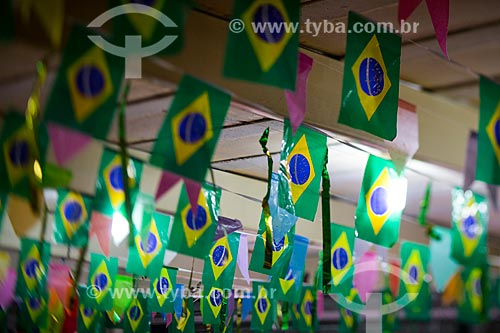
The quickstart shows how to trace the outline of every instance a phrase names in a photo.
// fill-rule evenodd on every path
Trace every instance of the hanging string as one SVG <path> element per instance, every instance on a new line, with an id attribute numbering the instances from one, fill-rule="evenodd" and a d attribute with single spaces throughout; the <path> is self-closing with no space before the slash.
<path id="1" fill-rule="evenodd" d="M 269 136 L 269 126 L 263 133 L 259 141 L 260 144 L 264 153 L 267 157 L 268 167 L 267 191 L 265 196 L 262 200 L 262 206 L 264 217 L 266 230 L 265 245 L 265 252 L 264 269 L 271 269 L 272 265 L 273 247 L 272 215 L 270 211 L 269 200 L 271 188 L 272 173 L 273 165 L 273 161 L 270 153 L 267 147 Z"/>
<path id="2" fill-rule="evenodd" d="M 322 289 L 325 294 L 327 294 L 330 288 L 331 274 L 331 232 L 330 209 L 330 179 L 327 166 L 328 166 L 328 149 L 326 149 L 324 160 L 324 164 L 322 174 L 322 191 L 321 195 L 322 199 L 321 203 L 322 207 L 322 225 L 323 247 L 323 273 L 322 280 L 323 278 Z"/>

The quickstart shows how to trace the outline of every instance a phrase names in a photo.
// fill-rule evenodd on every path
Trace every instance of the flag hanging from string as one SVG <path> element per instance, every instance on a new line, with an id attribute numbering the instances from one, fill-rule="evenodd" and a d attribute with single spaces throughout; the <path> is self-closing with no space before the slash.
<path id="1" fill-rule="evenodd" d="M 41 292 L 45 290 L 46 286 L 49 265 L 51 247 L 49 243 L 31 239 L 23 238 L 21 241 L 21 247 L 19 255 L 19 261 L 16 288 L 16 295 L 26 300 L 32 295 L 39 296 Z"/>
<path id="2" fill-rule="evenodd" d="M 91 256 L 88 278 L 88 285 L 90 290 L 95 297 L 89 299 L 89 306 L 97 310 L 111 310 L 113 307 L 113 291 L 115 286 L 118 267 L 118 259 L 110 256 L 109 260 L 103 255 L 92 253 Z"/>
<path id="3" fill-rule="evenodd" d="M 174 303 L 176 287 L 177 275 L 178 270 L 175 268 L 166 267 L 162 267 L 159 275 L 157 276 L 150 277 L 150 289 L 152 292 L 152 297 L 149 297 L 148 308 L 153 311 L 164 313 L 174 313 Z"/>

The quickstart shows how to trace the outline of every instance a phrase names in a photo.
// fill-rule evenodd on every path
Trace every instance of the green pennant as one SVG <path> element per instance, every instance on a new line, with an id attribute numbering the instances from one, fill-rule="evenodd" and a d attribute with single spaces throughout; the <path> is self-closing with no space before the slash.
<path id="1" fill-rule="evenodd" d="M 352 333 L 357 332 L 359 319 L 358 314 L 347 309 L 343 307 L 339 306 L 340 317 L 339 330 L 340 333 Z M 347 301 L 351 302 L 355 304 L 361 304 L 361 300 L 358 293 L 356 289 L 352 288 L 345 297 Z"/>
<path id="2" fill-rule="evenodd" d="M 64 190 L 58 190 L 58 200 L 54 215 L 54 236 L 56 243 L 69 245 L 81 248 L 85 246 L 88 242 L 89 225 L 92 211 L 92 198 L 72 191 Z"/>
<path id="3" fill-rule="evenodd" d="M 491 184 L 500 185 L 500 85 L 482 76 L 480 78 L 480 112 L 478 128 L 478 140 L 476 171 L 475 179 Z"/>
<path id="4" fill-rule="evenodd" d="M 148 307 L 150 311 L 165 313 L 173 313 L 174 309 L 174 301 L 176 289 L 177 277 L 177 268 L 162 267 L 159 275 L 150 277 L 150 290 L 151 294 L 148 301 Z"/>
<path id="5" fill-rule="evenodd" d="M 432 187 L 432 182 L 428 182 L 426 188 L 425 193 L 420 205 L 420 212 L 418 217 L 418 221 L 421 226 L 426 226 L 428 225 L 427 220 L 427 214 L 428 212 L 431 195 Z"/>
<path id="6" fill-rule="evenodd" d="M 201 183 L 205 180 L 205 176 L 210 164 L 231 100 L 230 95 L 193 77 L 185 75 L 182 79 L 166 117 L 163 123 L 152 151 L 150 160 L 151 164 L 174 173 L 194 180 Z"/>
<path id="7" fill-rule="evenodd" d="M 160 12 L 168 17 L 176 27 L 166 27 L 157 19 L 144 14 L 130 13 L 120 15 L 113 19 L 113 34 L 118 41 L 117 45 L 122 44 L 124 36 L 141 36 L 141 42 L 143 47 L 155 44 L 166 36 L 171 36 L 175 38 L 172 44 L 159 52 L 159 54 L 174 54 L 179 52 L 182 48 L 184 42 L 183 37 L 185 16 L 188 10 L 188 1 L 182 0 L 159 0 L 136 2 L 138 1 L 118 0 L 110 0 L 110 8 L 130 3 L 138 3 L 146 5 Z"/>
<path id="8" fill-rule="evenodd" d="M 222 289 L 231 289 L 233 284 L 234 276 L 236 268 L 239 246 L 240 234 L 233 232 L 215 241 L 212 246 L 208 255 L 206 256 L 204 266 L 202 278 L 202 282 L 205 289 L 212 287 L 210 286 L 218 287 Z"/>
<path id="9" fill-rule="evenodd" d="M 408 242 L 403 242 L 400 249 L 401 263 L 401 267 L 404 272 L 408 274 L 407 279 L 400 279 L 399 298 L 403 297 L 408 294 L 413 301 L 404 307 L 406 318 L 412 320 L 430 320 L 431 300 L 431 295 L 429 283 L 425 279 L 425 275 L 428 274 L 428 266 L 430 255 L 428 247 L 420 244 Z"/>
<path id="10" fill-rule="evenodd" d="M 117 275 L 116 280 L 114 286 L 115 293 L 113 297 L 113 305 L 112 309 L 107 311 L 108 319 L 115 324 L 121 322 L 125 312 L 128 308 L 132 300 L 131 297 L 133 292 L 133 278 L 129 276 Z"/>
<path id="11" fill-rule="evenodd" d="M 269 269 L 265 269 L 264 265 L 266 242 L 266 225 L 264 219 L 264 214 L 262 212 L 255 244 L 249 266 L 249 270 L 260 273 L 274 276 L 275 275 L 282 271 L 283 267 L 288 267 L 291 255 L 292 255 L 295 232 L 295 226 L 277 243 L 273 240 L 272 255 L 272 267 Z"/>
<path id="12" fill-rule="evenodd" d="M 295 87 L 298 59 L 299 31 L 294 31 L 293 26 L 299 24 L 300 0 L 281 0 L 273 1 L 251 0 L 241 0 L 235 2 L 231 23 L 238 21 L 240 24 L 231 29 L 231 24 L 227 42 L 224 69 L 224 76 L 239 79 L 260 83 L 294 91 Z M 277 32 L 272 31 L 274 26 L 283 25 L 281 30 Z M 234 31 L 242 26 L 243 30 Z"/>
<path id="13" fill-rule="evenodd" d="M 45 290 L 47 278 L 51 247 L 49 243 L 25 238 L 21 238 L 21 247 L 19 257 L 19 261 L 16 286 L 16 295 L 26 300 L 31 296 L 40 296 L 40 293 Z"/>
<path id="14" fill-rule="evenodd" d="M 331 234 L 332 246 L 330 251 L 331 257 L 331 293 L 337 294 L 348 295 L 352 288 L 354 272 L 354 262 L 353 258 L 355 233 L 353 228 L 343 226 L 332 223 L 331 226 Z"/>
<path id="15" fill-rule="evenodd" d="M 362 130 L 384 139 L 392 141 L 397 136 L 397 122 L 401 45 L 401 36 L 387 32 L 371 33 L 364 31 L 358 31 L 360 26 L 365 27 L 371 24 L 376 26 L 376 24 L 353 12 L 349 12 L 347 42 L 344 69 L 341 110 L 339 115 L 338 122 L 351 127 Z"/>
<path id="16" fill-rule="evenodd" d="M 484 273 L 480 267 L 465 267 L 461 274 L 462 284 L 462 295 L 458 305 L 458 321 L 475 324 L 480 323 L 483 317 L 484 307 L 484 303 L 483 299 L 485 290 L 483 290 L 483 286 L 481 282 Z"/>
<path id="17" fill-rule="evenodd" d="M 155 277 L 159 276 L 163 265 L 163 260 L 167 244 L 167 238 L 171 217 L 166 215 L 154 212 L 150 223 L 144 223 L 140 231 L 136 226 L 134 242 L 133 246 L 129 247 L 129 253 L 126 268 L 126 272 L 142 276 Z M 147 228 L 147 238 L 141 237 L 144 228 Z"/>
<path id="18" fill-rule="evenodd" d="M 390 160 L 385 160 L 376 156 L 370 155 L 365 170 L 357 207 L 355 224 L 357 237 L 384 247 L 391 247 L 397 242 L 399 235 L 400 222 L 406 199 L 407 181 L 403 175 L 399 176 Z"/>
<path id="19" fill-rule="evenodd" d="M 276 300 L 272 298 L 272 296 L 270 288 L 269 283 L 257 282 L 253 282 L 252 285 L 253 293 L 252 291 L 253 298 L 252 311 L 250 329 L 253 331 L 266 331 L 271 330 L 276 314 Z"/>
<path id="20" fill-rule="evenodd" d="M 88 277 L 88 284 L 89 288 L 88 292 L 90 296 L 88 300 L 88 306 L 97 310 L 112 310 L 113 306 L 113 295 L 115 287 L 118 268 L 118 259 L 110 256 L 109 261 L 104 255 L 93 253 L 92 252 Z"/>
<path id="21" fill-rule="evenodd" d="M 488 218 L 488 210 L 486 198 L 471 191 L 464 191 L 459 188 L 455 188 L 452 193 L 452 257 L 459 263 L 468 266 L 480 266 L 486 263 L 488 250 L 487 248 Z"/>
<path id="22" fill-rule="evenodd" d="M 150 327 L 149 323 L 150 315 L 147 305 L 147 300 L 145 294 L 139 293 L 130 303 L 128 307 L 124 316 L 123 325 L 123 333 L 140 333 L 149 331 Z"/>
<path id="23" fill-rule="evenodd" d="M 77 317 L 77 333 L 97 333 L 102 331 L 102 327 L 104 319 L 102 312 L 93 309 L 87 305 L 89 301 L 86 299 L 90 296 L 87 293 L 88 288 L 85 286 L 78 286 L 79 302 L 78 312 Z"/>
<path id="24" fill-rule="evenodd" d="M 106 216 L 113 217 L 114 213 L 120 213 L 123 217 L 127 216 L 125 209 L 125 201 L 124 184 L 122 176 L 122 171 L 121 158 L 120 154 L 108 149 L 104 149 L 101 159 L 98 176 L 96 184 L 96 191 L 93 208 Z M 131 202 L 135 202 L 138 194 L 142 175 L 143 163 L 130 157 L 128 167 Z"/>
<path id="25" fill-rule="evenodd" d="M 198 197 L 198 206 L 196 216 L 192 213 L 186 189 L 184 184 L 181 191 L 170 237 L 167 248 L 172 251 L 201 259 L 205 259 L 206 254 L 209 252 L 213 242 L 215 232 L 217 227 L 217 223 L 221 190 L 209 184 L 203 185 Z"/>
<path id="26" fill-rule="evenodd" d="M 300 315 L 297 328 L 299 332 L 315 332 L 318 324 L 316 321 L 317 320 L 316 309 L 316 288 L 312 286 L 302 287 L 301 299 L 299 304 L 299 311 Z"/>
<path id="27" fill-rule="evenodd" d="M 63 57 L 50 95 L 44 113 L 44 121 L 49 122 L 55 122 L 82 132 L 99 139 L 106 140 L 115 112 L 118 96 L 121 86 L 125 66 L 123 58 L 114 56 L 95 45 L 87 36 L 92 35 L 97 35 L 97 33 L 77 25 L 71 32 L 65 48 Z"/>
<path id="28" fill-rule="evenodd" d="M 299 127 L 294 136 L 289 119 L 285 119 L 284 128 L 284 133 L 282 145 L 280 169 L 279 196 L 279 206 L 286 209 L 290 213 L 298 217 L 301 217 L 310 221 L 314 221 L 318 205 L 324 160 L 326 152 L 326 137 L 321 134 L 303 126 Z"/>

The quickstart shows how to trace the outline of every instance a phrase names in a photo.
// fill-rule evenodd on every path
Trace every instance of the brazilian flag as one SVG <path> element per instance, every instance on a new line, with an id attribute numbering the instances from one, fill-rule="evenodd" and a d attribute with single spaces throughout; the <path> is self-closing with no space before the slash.
<path id="1" fill-rule="evenodd" d="M 195 332 L 195 320 L 194 315 L 195 317 L 194 309 L 193 298 L 186 298 L 182 300 L 182 313 L 179 317 L 175 312 L 173 315 L 173 321 L 170 327 L 169 332 L 176 333 L 188 333 Z"/>
<path id="2" fill-rule="evenodd" d="M 357 332 L 357 328 L 359 317 L 358 319 L 358 314 L 346 308 L 339 306 L 340 318 L 339 328 L 339 332 L 344 333 L 352 333 Z M 354 304 L 361 304 L 361 300 L 359 296 L 358 291 L 353 287 L 345 297 L 348 302 L 352 302 Z"/>
<path id="3" fill-rule="evenodd" d="M 152 311 L 164 313 L 173 313 L 174 309 L 174 301 L 176 289 L 177 272 L 177 268 L 162 267 L 159 275 L 157 276 L 150 277 L 150 290 L 152 291 L 152 295 L 149 299 L 148 304 L 148 308 Z"/>
<path id="4" fill-rule="evenodd" d="M 285 119 L 284 128 L 284 132 L 281 155 L 279 190 L 279 206 L 286 209 L 290 213 L 298 217 L 313 221 L 317 210 L 320 193 L 320 185 L 322 176 L 322 172 L 326 150 L 326 137 L 318 132 L 314 131 L 303 126 L 299 127 L 294 136 L 289 119 Z"/>
<path id="5" fill-rule="evenodd" d="M 191 76 L 184 76 L 179 84 L 177 92 L 168 112 L 152 151 L 150 162 L 154 165 L 194 180 L 200 183 L 204 181 L 206 173 L 211 161 L 231 100 L 230 95 Z"/>
<path id="6" fill-rule="evenodd" d="M 19 261 L 16 286 L 16 295 L 26 300 L 31 296 L 40 296 L 40 292 L 44 290 L 46 285 L 51 249 L 49 243 L 25 238 L 21 239 L 21 247 L 19 257 Z"/>
<path id="7" fill-rule="evenodd" d="M 339 115 L 338 122 L 367 132 L 384 139 L 392 141 L 396 137 L 397 131 L 397 123 L 401 45 L 401 36 L 387 32 L 371 33 L 364 31 L 357 31 L 361 27 L 376 26 L 376 23 L 369 21 L 355 13 L 349 11 L 347 42 L 344 69 L 341 110 Z"/>
<path id="8" fill-rule="evenodd" d="M 42 289 L 36 293 L 22 298 L 22 303 L 20 307 L 21 311 L 20 322 L 20 326 L 28 332 L 36 332 L 38 328 L 38 330 L 48 329 L 49 324 L 49 320 L 48 301 L 49 297 L 46 290 Z"/>
<path id="9" fill-rule="evenodd" d="M 163 260 L 167 244 L 167 238 L 170 222 L 170 216 L 154 212 L 150 223 L 142 226 L 143 228 L 147 228 L 147 232 L 143 233 L 140 230 L 135 230 L 134 244 L 129 248 L 129 252 L 126 269 L 127 273 L 135 274 L 141 276 L 156 277 L 160 275 L 163 265 Z M 142 237 L 143 234 L 147 237 Z"/>
<path id="10" fill-rule="evenodd" d="M 156 18 L 145 14 L 149 13 L 146 9 L 145 13 L 128 13 L 120 15 L 113 19 L 113 34 L 116 39 L 121 38 L 122 44 L 124 36 L 132 36 L 141 35 L 142 47 L 153 45 L 166 37 L 173 39 L 173 43 L 158 53 L 163 54 L 173 54 L 178 52 L 182 49 L 183 43 L 184 22 L 188 7 L 188 1 L 184 0 L 151 0 L 147 1 L 121 0 L 110 0 L 110 8 L 131 3 L 145 5 L 151 8 L 150 15 L 155 15 L 157 11 L 166 16 L 169 19 L 162 18 L 160 19 L 168 21 L 169 28 Z"/>
<path id="11" fill-rule="evenodd" d="M 302 288 L 301 300 L 299 304 L 299 311 L 300 315 L 297 328 L 299 332 L 316 332 L 318 327 L 317 317 L 316 310 L 316 291 L 315 287 L 311 286 L 306 286 Z"/>
<path id="12" fill-rule="evenodd" d="M 92 252 L 88 277 L 88 289 L 87 293 L 93 296 L 88 298 L 88 306 L 97 310 L 111 310 L 113 307 L 113 293 L 116 281 L 116 277 L 118 270 L 118 259 L 110 256 L 109 261 L 104 255 L 93 253 Z"/>
<path id="13" fill-rule="evenodd" d="M 107 216 L 112 217 L 114 213 L 120 213 L 126 217 L 125 206 L 125 196 L 122 169 L 121 154 L 108 149 L 104 149 L 101 159 L 98 177 L 96 184 L 96 192 L 94 202 L 94 209 Z M 129 158 L 128 172 L 129 180 L 129 186 L 131 198 L 131 202 L 134 203 L 138 194 L 142 173 L 143 163 L 133 158 Z"/>
<path id="14" fill-rule="evenodd" d="M 58 190 L 58 200 L 55 212 L 54 232 L 54 236 L 56 243 L 69 245 L 77 247 L 82 247 L 86 245 L 88 241 L 89 223 L 91 218 L 92 206 L 92 198 L 75 192 L 61 189 L 62 190 Z"/>
<path id="15" fill-rule="evenodd" d="M 227 295 L 226 290 L 222 288 L 214 286 L 206 285 L 204 283 L 203 294 L 201 301 L 202 323 L 207 324 L 218 326 L 221 322 L 221 315 L 224 308 L 223 305 L 224 300 L 227 304 Z"/>
<path id="16" fill-rule="evenodd" d="M 150 314 L 149 314 L 147 306 L 147 301 L 146 297 L 143 293 L 139 293 L 130 303 L 128 307 L 124 316 L 123 327 L 124 333 L 140 333 L 149 331 L 150 326 L 149 325 Z"/>
<path id="17" fill-rule="evenodd" d="M 51 121 L 82 132 L 99 139 L 106 139 L 116 109 L 116 105 L 124 73 L 124 58 L 114 56 L 95 45 L 88 37 L 97 33 L 77 25 L 71 32 L 65 48 L 63 57 L 50 95 L 44 113 L 45 122 Z"/>
<path id="18" fill-rule="evenodd" d="M 452 193 L 452 257 L 459 263 L 466 266 L 480 266 L 486 263 L 487 259 L 488 210 L 486 198 L 469 190 L 464 192 L 461 188 L 455 188 Z"/>
<path id="19" fill-rule="evenodd" d="M 500 85 L 482 76 L 480 78 L 480 112 L 478 130 L 478 139 L 476 176 L 475 178 L 490 184 L 500 185 Z"/>
<path id="20" fill-rule="evenodd" d="M 295 87 L 298 59 L 299 31 L 293 31 L 293 27 L 298 28 L 300 12 L 300 0 L 240 0 L 235 2 L 232 19 L 240 21 L 244 31 L 236 32 L 230 29 L 226 50 L 224 73 L 226 77 L 235 78 L 260 83 L 294 91 Z"/>
<path id="21" fill-rule="evenodd" d="M 459 301 L 458 308 L 458 315 L 459 321 L 476 324 L 482 321 L 481 320 L 484 312 L 484 305 L 483 298 L 485 294 L 485 290 L 483 290 L 482 278 L 483 270 L 479 267 L 465 267 L 461 274 L 462 284 L 462 296 Z"/>
<path id="22" fill-rule="evenodd" d="M 288 267 L 293 249 L 295 230 L 295 226 L 291 228 L 289 232 L 278 242 L 273 239 L 272 254 L 272 265 L 271 269 L 264 268 L 265 253 L 266 245 L 266 226 L 264 218 L 264 213 L 261 213 L 261 219 L 259 224 L 258 233 L 249 266 L 249 270 L 256 272 L 273 276 L 280 273 L 284 267 Z"/>
<path id="23" fill-rule="evenodd" d="M 209 253 L 205 259 L 202 281 L 205 288 L 209 286 L 217 286 L 223 288 L 231 288 L 233 284 L 234 276 L 237 262 L 240 234 L 235 232 L 224 236 L 215 241 L 212 246 Z"/>
<path id="24" fill-rule="evenodd" d="M 252 285 L 253 293 L 252 291 L 253 298 L 252 311 L 250 329 L 253 331 L 267 331 L 271 330 L 273 325 L 276 314 L 276 301 L 272 297 L 271 291 L 269 283 L 257 282 L 253 282 Z"/>
<path id="25" fill-rule="evenodd" d="M 221 190 L 210 184 L 203 185 L 198 197 L 198 206 L 196 216 L 192 211 L 187 194 L 185 186 L 182 187 L 174 220 L 167 248 L 172 251 L 201 259 L 205 259 L 206 255 L 211 249 L 217 225 L 217 221 L 219 213 L 219 205 Z"/>
<path id="26" fill-rule="evenodd" d="M 113 298 L 113 303 L 112 310 L 106 311 L 107 317 L 112 325 L 122 327 L 122 319 L 132 300 L 133 284 L 134 282 L 132 277 L 123 275 L 117 275 L 114 284 L 114 288 L 117 292 L 115 294 Z"/>
<path id="27" fill-rule="evenodd" d="M 354 272 L 354 262 L 353 258 L 355 233 L 353 228 L 343 226 L 331 223 L 331 242 L 332 246 L 331 251 L 331 274 L 332 278 L 331 283 L 331 293 L 346 295 L 351 291 Z"/>
<path id="28" fill-rule="evenodd" d="M 390 248 L 397 242 L 399 235 L 400 222 L 402 214 L 406 201 L 407 180 L 402 174 L 400 177 L 395 169 L 392 161 L 370 155 L 365 170 L 357 207 L 355 224 L 357 236 L 361 239 L 377 244 L 381 246 Z"/>
<path id="29" fill-rule="evenodd" d="M 407 318 L 411 320 L 430 320 L 431 299 L 431 295 L 429 283 L 425 279 L 425 275 L 428 274 L 428 266 L 430 254 L 428 247 L 420 244 L 409 242 L 402 242 L 400 250 L 401 262 L 401 266 L 406 278 L 401 279 L 399 292 L 400 298 L 408 295 L 412 301 L 404 309 Z"/>
<path id="30" fill-rule="evenodd" d="M 96 333 L 101 332 L 104 320 L 103 313 L 88 306 L 88 301 L 87 286 L 78 286 L 79 304 L 77 318 L 77 333 Z"/>

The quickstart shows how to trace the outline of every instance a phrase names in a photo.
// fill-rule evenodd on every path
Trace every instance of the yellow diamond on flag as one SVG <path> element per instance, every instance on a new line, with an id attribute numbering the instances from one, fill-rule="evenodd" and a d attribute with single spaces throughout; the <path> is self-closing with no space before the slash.
<path id="1" fill-rule="evenodd" d="M 340 310 L 341 316 L 344 321 L 345 325 L 349 328 L 353 328 L 354 326 L 354 318 L 352 312 L 346 308 L 340 307 Z M 352 303 L 357 295 L 357 293 L 356 289 L 351 289 L 350 293 L 349 294 L 345 299 L 349 302 L 347 303 Z"/>
<path id="2" fill-rule="evenodd" d="M 122 173 L 121 158 L 118 154 L 113 159 L 104 170 L 104 177 L 106 189 L 112 206 L 115 211 L 123 204 L 125 199 L 123 179 Z M 129 161 L 128 171 L 129 179 L 129 184 L 131 188 L 135 186 L 135 171 L 133 162 Z"/>
<path id="3" fill-rule="evenodd" d="M 213 130 L 209 96 L 208 92 L 204 92 L 180 112 L 172 118 L 172 127 L 174 151 L 177 165 L 182 165 L 193 155 L 207 142 L 211 140 L 213 136 Z"/>
<path id="4" fill-rule="evenodd" d="M 167 268 L 163 267 L 161 271 L 160 275 L 154 282 L 154 291 L 156 295 L 159 305 L 162 306 L 168 298 L 171 293 L 173 288 L 172 284 Z"/>
<path id="5" fill-rule="evenodd" d="M 187 301 L 185 300 L 183 300 L 183 310 L 182 314 L 180 318 L 177 317 L 177 314 L 174 314 L 174 316 L 177 321 L 177 329 L 181 331 L 181 332 L 185 332 L 184 331 L 191 315 L 191 313 L 187 305 Z"/>
<path id="6" fill-rule="evenodd" d="M 332 263 L 331 268 L 331 273 L 334 286 L 338 286 L 342 282 L 344 277 L 349 271 L 353 264 L 352 258 L 352 254 L 347 237 L 346 232 L 342 232 L 332 247 L 331 252 Z"/>
<path id="7" fill-rule="evenodd" d="M 36 323 L 43 311 L 46 306 L 46 303 L 43 297 L 37 296 L 30 296 L 25 302 L 28 312 L 33 323 Z"/>
<path id="8" fill-rule="evenodd" d="M 80 304 L 79 309 L 80 313 L 80 317 L 81 317 L 85 327 L 89 330 L 94 320 L 96 313 L 92 308 L 87 307 L 82 304 Z"/>
<path id="9" fill-rule="evenodd" d="M 195 216 L 192 212 L 189 202 L 182 211 L 181 216 L 184 233 L 188 247 L 191 248 L 209 227 L 212 223 L 212 219 L 208 208 L 205 196 L 204 191 L 200 191 L 198 199 L 198 204 L 197 213 Z"/>
<path id="10" fill-rule="evenodd" d="M 466 291 L 469 297 L 471 306 L 475 313 L 480 313 L 482 310 L 482 304 L 483 306 L 482 298 L 483 296 L 481 284 L 481 279 L 482 273 L 480 268 L 474 268 L 469 275 L 469 277 L 466 283 Z"/>
<path id="11" fill-rule="evenodd" d="M 306 289 L 301 305 L 301 311 L 305 322 L 308 328 L 312 326 L 313 308 L 314 298 L 312 294 L 310 289 Z"/>
<path id="12" fill-rule="evenodd" d="M 79 193 L 69 192 L 64 199 L 61 204 L 59 208 L 60 214 L 62 218 L 63 223 L 68 239 L 71 239 L 72 237 L 85 222 L 88 218 L 88 214 L 85 206 L 83 198 Z"/>
<path id="13" fill-rule="evenodd" d="M 150 228 L 146 242 L 143 242 L 140 235 L 136 235 L 135 240 L 135 244 L 142 264 L 144 268 L 147 268 L 151 262 L 161 250 L 163 246 L 159 234 L 156 223 L 154 218 L 151 219 Z"/>
<path id="14" fill-rule="evenodd" d="M 233 259 L 231 251 L 229 245 L 227 237 L 226 236 L 217 240 L 210 252 L 210 261 L 212 269 L 214 274 L 215 280 L 218 280 L 220 276 L 228 266 L 229 266 Z"/>
<path id="15" fill-rule="evenodd" d="M 408 276 L 405 282 L 406 289 L 411 298 L 414 299 L 420 291 L 424 280 L 425 270 L 423 266 L 419 249 L 413 249 L 409 256 L 403 269 L 408 275 Z M 411 296 L 412 293 L 415 296 Z"/>
<path id="16" fill-rule="evenodd" d="M 288 25 L 291 23 L 286 9 L 282 0 L 255 0 L 243 14 L 241 18 L 247 27 L 246 32 L 259 64 L 263 72 L 268 72 L 277 61 L 285 49 L 294 32 L 286 29 L 284 25 Z M 274 28 L 279 25 L 282 29 Z M 256 29 L 252 29 L 255 25 Z"/>
<path id="17" fill-rule="evenodd" d="M 32 166 L 32 154 L 35 147 L 32 134 L 26 126 L 22 126 L 6 140 L 3 146 L 3 150 L 5 165 L 9 180 L 12 186 L 15 186 L 22 178 L 29 176 L 30 169 Z"/>
<path id="18" fill-rule="evenodd" d="M 254 307 L 256 311 L 256 313 L 262 325 L 264 325 L 266 319 L 271 307 L 271 304 L 267 294 L 268 294 L 266 289 L 261 287 L 260 287 L 258 295 L 254 304 Z"/>
<path id="19" fill-rule="evenodd" d="M 289 245 L 288 235 L 286 235 L 277 243 L 273 240 L 272 264 L 274 265 L 278 260 Z M 266 245 L 266 232 L 264 231 L 262 235 L 262 237 L 264 244 L 264 248 Z"/>
<path id="20" fill-rule="evenodd" d="M 293 203 L 296 203 L 315 177 L 315 173 L 305 133 L 298 141 L 291 151 L 287 159 L 290 189 L 292 196 Z"/>
<path id="21" fill-rule="evenodd" d="M 289 290 L 294 286 L 295 282 L 293 271 L 291 268 L 289 268 L 286 275 L 284 279 L 280 278 L 279 281 L 283 294 L 288 294 Z"/>
<path id="22" fill-rule="evenodd" d="M 127 13 L 128 18 L 131 22 L 134 27 L 141 35 L 145 40 L 149 40 L 153 36 L 155 26 L 159 23 L 153 18 L 148 15 L 135 13 Z M 166 0 L 155 0 L 151 1 L 141 1 L 146 4 L 153 9 L 155 9 L 161 12 L 161 10 Z M 137 3 L 137 1 L 122 0 L 122 4 Z"/>
<path id="23" fill-rule="evenodd" d="M 24 261 L 22 265 L 22 273 L 29 291 L 33 291 L 41 279 L 44 274 L 45 276 L 45 271 L 41 261 L 40 253 L 37 247 L 33 245 Z"/>
<path id="24" fill-rule="evenodd" d="M 73 64 L 68 68 L 67 77 L 75 119 L 79 122 L 83 122 L 94 113 L 94 111 L 104 103 L 113 93 L 113 86 L 104 52 L 99 48 L 95 46 L 82 56 Z"/>
<path id="25" fill-rule="evenodd" d="M 384 168 L 366 195 L 365 199 L 366 201 L 367 212 L 376 236 L 380 231 L 391 214 L 389 198 L 390 192 L 389 194 L 390 178 L 389 173 L 387 168 Z"/>
<path id="26" fill-rule="evenodd" d="M 383 57 L 377 37 L 374 34 L 373 36 L 351 68 L 353 73 L 360 101 L 369 122 L 382 101 L 391 87 L 391 83 L 387 74 L 387 70 L 384 62 Z"/>
<path id="27" fill-rule="evenodd" d="M 500 164 L 500 103 L 499 103 L 490 121 L 487 126 L 486 130 L 499 164 Z"/>
<path id="28" fill-rule="evenodd" d="M 105 297 L 109 292 L 113 284 L 108 271 L 106 263 L 103 260 L 94 273 L 91 280 L 92 286 L 92 295 L 95 295 L 95 299 L 99 305 Z"/>
<path id="29" fill-rule="evenodd" d="M 223 297 L 222 291 L 220 288 L 216 288 L 212 287 L 210 291 L 208 296 L 206 296 L 209 305 L 214 317 L 218 316 L 222 307 L 222 303 Z"/>
<path id="30" fill-rule="evenodd" d="M 134 299 L 131 303 L 127 311 L 127 318 L 134 333 L 137 329 L 140 324 L 142 319 L 144 316 L 144 311 L 138 299 Z"/>
<path id="31" fill-rule="evenodd" d="M 474 252 L 478 245 L 480 240 L 483 233 L 483 227 L 481 224 L 481 217 L 480 217 L 477 204 L 473 196 L 468 199 L 467 205 L 464 209 L 465 214 L 457 223 L 464 250 L 464 254 L 467 258 Z"/>

